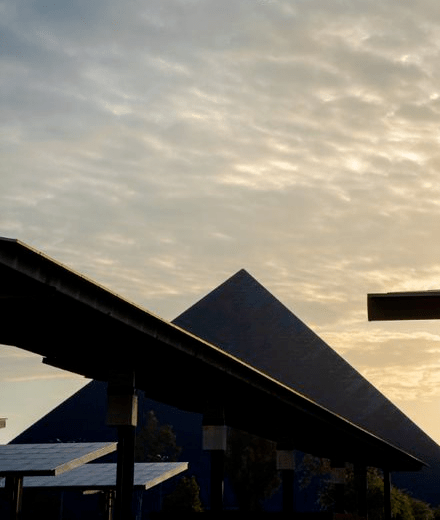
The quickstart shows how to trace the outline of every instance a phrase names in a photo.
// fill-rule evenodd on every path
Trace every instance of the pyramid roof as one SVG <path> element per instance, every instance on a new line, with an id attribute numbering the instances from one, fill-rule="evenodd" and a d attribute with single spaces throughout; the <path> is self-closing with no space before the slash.
<path id="1" fill-rule="evenodd" d="M 436 483 L 430 484 L 431 479 L 438 482 L 440 478 L 440 447 L 345 360 L 246 271 L 242 269 L 184 312 L 174 320 L 175 324 L 214 344 L 258 369 L 263 371 L 330 410 L 408 452 L 426 461 L 432 467 L 415 474 L 402 476 L 404 483 L 423 492 L 426 500 L 438 503 Z"/>

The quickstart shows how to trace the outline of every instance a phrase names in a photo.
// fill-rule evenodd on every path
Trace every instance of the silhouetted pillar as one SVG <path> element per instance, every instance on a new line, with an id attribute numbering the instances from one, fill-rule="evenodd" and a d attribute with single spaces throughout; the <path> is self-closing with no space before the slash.
<path id="1" fill-rule="evenodd" d="M 331 460 L 331 480 L 334 486 L 335 492 L 335 496 L 334 513 L 344 513 L 345 507 L 344 501 L 345 487 L 345 479 L 346 475 L 345 462 L 338 460 Z"/>
<path id="2" fill-rule="evenodd" d="M 282 481 L 282 505 L 284 513 L 293 513 L 295 508 L 294 503 L 294 488 L 295 466 L 295 453 L 290 443 L 284 443 L 282 442 L 277 444 L 277 468 L 280 472 Z"/>
<path id="3" fill-rule="evenodd" d="M 358 516 L 365 519 L 368 517 L 367 506 L 367 469 L 365 465 L 361 463 L 355 463 L 354 468 L 355 487 L 356 491 L 357 502 Z"/>
<path id="4" fill-rule="evenodd" d="M 109 489 L 102 492 L 100 498 L 101 504 L 102 518 L 105 520 L 114 520 L 114 514 L 115 489 Z"/>
<path id="5" fill-rule="evenodd" d="M 8 496 L 10 503 L 10 520 L 19 520 L 21 517 L 22 505 L 23 483 L 23 476 L 8 476 L 5 480 L 5 484 L 6 492 Z"/>
<path id="6" fill-rule="evenodd" d="M 391 505 L 391 475 L 389 469 L 384 469 L 383 472 L 384 494 L 384 520 L 391 520 L 392 516 Z"/>
<path id="7" fill-rule="evenodd" d="M 212 407 L 203 415 L 203 449 L 210 451 L 211 464 L 210 485 L 210 500 L 211 512 L 221 512 L 223 508 L 224 474 L 225 454 L 227 443 L 227 427 L 225 426 L 223 407 Z"/>
<path id="8" fill-rule="evenodd" d="M 107 424 L 110 426 L 116 426 L 118 430 L 117 465 L 116 494 L 115 501 L 114 516 L 115 520 L 128 520 L 133 518 L 132 505 L 133 495 L 134 467 L 135 430 L 137 422 L 137 397 L 135 393 L 134 382 L 134 372 L 126 373 L 112 374 L 111 379 L 108 385 L 108 403 Z"/>

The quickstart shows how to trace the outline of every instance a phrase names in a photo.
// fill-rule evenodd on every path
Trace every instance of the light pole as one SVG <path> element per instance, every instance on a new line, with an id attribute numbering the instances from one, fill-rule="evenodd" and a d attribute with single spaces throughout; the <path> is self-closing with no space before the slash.
<path id="1" fill-rule="evenodd" d="M 422 320 L 440 319 L 440 290 L 432 291 L 406 292 L 397 292 L 367 295 L 368 321 Z M 386 519 L 391 519 L 391 488 L 390 473 L 388 468 L 384 468 L 384 513 Z"/>

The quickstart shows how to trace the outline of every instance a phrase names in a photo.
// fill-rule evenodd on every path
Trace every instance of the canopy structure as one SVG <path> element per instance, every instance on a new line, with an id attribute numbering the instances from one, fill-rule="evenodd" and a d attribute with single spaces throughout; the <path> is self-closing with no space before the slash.
<path id="1" fill-rule="evenodd" d="M 23 488 L 31 488 L 39 490 L 46 489 L 65 491 L 79 491 L 85 494 L 104 493 L 105 498 L 103 514 L 105 518 L 113 519 L 113 513 L 117 480 L 117 465 L 113 463 L 93 463 L 80 465 L 71 470 L 44 476 L 24 476 L 22 484 Z M 152 488 L 188 470 L 188 462 L 175 462 L 173 463 L 136 463 L 134 467 L 134 475 L 133 488 L 144 491 Z M 55 459 L 58 463 L 61 458 L 66 459 L 66 454 L 84 453 L 85 445 L 70 444 L 70 448 L 64 449 L 67 445 L 48 444 L 46 445 L 26 445 L 9 445 L 3 448 L 3 454 L 0 448 L 0 462 L 5 459 L 2 455 L 10 448 L 10 453 L 16 452 L 23 455 L 25 451 L 34 456 L 30 458 L 30 463 L 35 465 L 36 460 L 40 467 L 53 468 Z M 19 456 L 16 466 L 23 469 L 23 458 Z M 0 479 L 0 488 L 5 487 L 5 482 Z M 43 454 L 39 458 L 34 457 L 38 454 Z"/>
<path id="2" fill-rule="evenodd" d="M 0 445 L 0 476 L 6 477 L 13 476 L 56 476 L 72 470 L 115 451 L 117 446 L 115 442 L 108 442 L 106 443 L 58 443 L 36 444 L 16 444 Z"/>
<path id="3" fill-rule="evenodd" d="M 218 413 L 227 425 L 282 443 L 288 442 L 297 449 L 319 456 L 397 471 L 421 470 L 423 462 L 334 413 L 232 355 L 109 291 L 23 243 L 14 239 L 0 238 L 0 343 L 15 346 L 42 355 L 45 363 L 94 379 L 118 383 L 128 374 L 136 388 L 143 390 L 151 398 L 185 410 L 213 416 Z"/>
<path id="4" fill-rule="evenodd" d="M 328 409 L 383 439 L 427 462 L 430 467 L 418 472 L 401 472 L 393 475 L 393 484 L 403 489 L 407 489 L 418 498 L 434 505 L 439 502 L 438 485 L 440 478 L 440 447 L 407 416 L 310 328 L 245 269 L 240 269 L 174 319 L 173 323 L 198 336 L 270 375 Z"/>
<path id="5" fill-rule="evenodd" d="M 135 386 L 152 398 L 186 410 L 204 413 L 210 403 L 222 403 L 226 424 L 277 441 L 291 438 L 298 449 L 321 456 L 349 460 L 360 460 L 368 465 L 379 467 L 387 466 L 393 470 L 418 470 L 424 465 L 421 461 L 360 428 L 231 355 L 111 292 L 16 239 L 0 238 L 0 314 L 2 318 L 0 330 L 0 343 L 16 346 L 43 356 L 44 362 L 97 380 L 111 380 L 114 374 L 123 370 L 135 372 Z"/>
<path id="6" fill-rule="evenodd" d="M 5 483 L 11 503 L 10 519 L 20 519 L 23 485 L 23 481 L 26 476 L 54 477 L 79 467 L 82 465 L 115 451 L 117 447 L 115 441 L 105 443 L 64 443 L 30 444 L 18 444 L 0 445 L 0 476 L 5 478 Z"/>

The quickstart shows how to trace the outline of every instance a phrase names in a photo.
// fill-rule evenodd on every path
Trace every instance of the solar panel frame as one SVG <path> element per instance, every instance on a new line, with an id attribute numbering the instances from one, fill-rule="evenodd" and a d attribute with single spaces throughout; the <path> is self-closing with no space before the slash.
<path id="1" fill-rule="evenodd" d="M 36 444 L 16 444 L 0 445 L 0 476 L 6 477 L 11 476 L 55 476 L 71 470 L 115 451 L 117 447 L 117 442 L 103 442 L 101 443 L 58 443 Z"/>
<path id="2" fill-rule="evenodd" d="M 93 463 L 91 464 L 86 464 L 57 476 L 30 476 L 24 477 L 23 486 L 26 488 L 45 488 L 93 490 L 110 490 L 116 488 L 116 463 Z M 187 470 L 188 466 L 188 462 L 175 462 L 173 463 L 136 463 L 134 475 L 134 487 L 140 489 L 146 490 L 156 486 L 169 479 Z M 0 487 L 4 487 L 4 483 L 0 482 Z"/>

